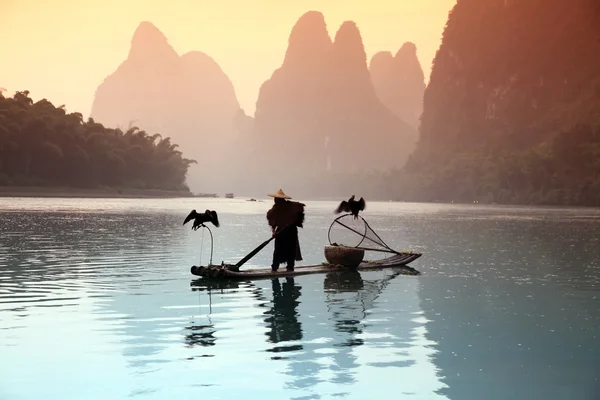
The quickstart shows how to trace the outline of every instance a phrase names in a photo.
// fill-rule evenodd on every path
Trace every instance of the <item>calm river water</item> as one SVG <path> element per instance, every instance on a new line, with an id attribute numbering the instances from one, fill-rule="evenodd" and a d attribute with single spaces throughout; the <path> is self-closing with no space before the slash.
<path id="1" fill-rule="evenodd" d="M 265 217 L 272 200 L 250 202 L 239 199 L 20 199 L 0 198 L 0 400 L 43 399 L 232 399 L 239 395 L 246 399 L 569 399 L 600 399 L 600 210 L 585 209 L 497 207 L 391 203 L 369 203 L 364 217 L 393 249 L 421 251 L 425 255 L 410 265 L 423 272 L 420 277 L 396 275 L 393 270 L 350 274 L 324 274 L 210 286 L 189 273 L 191 265 L 207 264 L 210 254 L 208 231 L 192 231 L 181 223 L 190 210 L 216 209 L 223 225 L 214 229 L 214 262 L 236 262 L 270 236 Z M 335 202 L 307 202 L 306 227 L 299 232 L 305 264 L 321 263 Z M 269 265 L 273 243 L 248 262 L 247 268 Z"/>

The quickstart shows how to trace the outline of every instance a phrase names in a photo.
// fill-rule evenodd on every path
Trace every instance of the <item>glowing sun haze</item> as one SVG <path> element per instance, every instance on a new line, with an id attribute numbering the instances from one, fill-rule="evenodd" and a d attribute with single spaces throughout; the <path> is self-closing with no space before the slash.
<path id="1" fill-rule="evenodd" d="M 291 29 L 300 16 L 311 9 L 324 13 L 330 35 L 333 36 L 344 20 L 354 20 L 360 29 L 368 59 L 376 52 L 386 50 L 395 53 L 406 40 L 414 42 L 427 79 L 429 75 L 431 62 L 439 46 L 448 13 L 457 0 L 296 0 L 292 1 L 258 0 L 167 0 L 0 0 L 0 55 L 0 87 L 7 89 L 11 95 L 16 90 L 29 90 L 34 101 L 45 97 L 56 105 L 66 104 L 68 111 L 80 111 L 87 119 L 96 88 L 127 56 L 133 33 L 141 21 L 150 21 L 162 31 L 179 55 L 194 50 L 202 51 L 215 59 L 234 84 L 237 96 L 246 113 L 252 115 L 260 86 L 282 63 Z"/>

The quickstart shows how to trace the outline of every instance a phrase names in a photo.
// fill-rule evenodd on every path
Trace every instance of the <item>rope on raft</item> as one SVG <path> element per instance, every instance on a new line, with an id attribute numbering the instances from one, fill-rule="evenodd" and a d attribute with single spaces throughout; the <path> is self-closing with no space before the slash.
<path id="1" fill-rule="evenodd" d="M 390 253 L 400 255 L 398 251 L 394 250 L 384 242 L 381 238 L 372 228 L 362 216 L 357 216 L 364 224 L 364 233 L 360 232 L 340 221 L 343 218 L 347 217 L 354 218 L 351 213 L 347 213 L 336 218 L 329 227 L 328 239 L 331 246 L 340 245 L 337 243 L 333 243 L 331 239 L 331 230 L 336 223 L 361 237 L 360 242 L 355 246 L 347 246 L 364 250 L 382 252 Z M 366 239 L 377 245 L 383 247 L 378 249 L 374 248 L 362 247 L 361 245 L 365 240 Z M 373 234 L 374 238 L 369 237 L 369 234 Z"/>

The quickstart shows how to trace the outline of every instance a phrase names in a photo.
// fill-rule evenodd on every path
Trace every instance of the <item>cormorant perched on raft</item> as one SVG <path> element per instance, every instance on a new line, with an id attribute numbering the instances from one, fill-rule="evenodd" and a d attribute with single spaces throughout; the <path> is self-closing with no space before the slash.
<path id="1" fill-rule="evenodd" d="M 358 217 L 358 213 L 366 209 L 366 204 L 365 200 L 361 197 L 357 202 L 355 199 L 355 195 L 352 195 L 348 201 L 342 201 L 339 205 L 335 211 L 336 214 L 343 212 L 350 212 L 356 220 Z"/>
<path id="2" fill-rule="evenodd" d="M 188 216 L 184 219 L 183 226 L 188 222 L 193 219 L 194 221 L 192 228 L 193 230 L 197 230 L 199 227 L 204 226 L 204 223 L 211 222 L 214 226 L 218 227 L 220 226 L 218 218 L 216 211 L 208 210 L 201 214 L 196 212 L 196 210 L 192 210 Z"/>

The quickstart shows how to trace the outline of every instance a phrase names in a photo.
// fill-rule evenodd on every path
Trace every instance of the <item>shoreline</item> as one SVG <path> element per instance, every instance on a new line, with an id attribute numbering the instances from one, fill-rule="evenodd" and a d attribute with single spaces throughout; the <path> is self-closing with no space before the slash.
<path id="1" fill-rule="evenodd" d="M 0 198 L 95 198 L 99 199 L 108 198 L 168 199 L 173 198 L 214 198 L 209 194 L 197 194 L 187 191 L 174 191 L 155 189 L 111 188 L 79 188 L 32 186 L 0 186 Z M 555 204 L 536 204 L 469 202 L 449 202 L 421 201 L 389 200 L 371 200 L 377 202 L 429 204 L 463 205 L 480 206 L 520 207 L 563 208 L 575 208 L 598 209 L 599 205 Z M 331 201 L 336 202 L 340 200 L 327 196 L 307 199 L 304 201 Z M 234 198 L 248 200 L 253 197 L 241 195 Z M 225 199 L 221 195 L 214 199 Z M 254 198 L 258 201 L 264 201 L 265 199 Z"/>
<path id="2" fill-rule="evenodd" d="M 24 186 L 0 186 L 0 198 L 17 197 L 63 198 L 170 198 L 195 197 L 191 192 L 162 190 L 158 189 L 140 189 L 118 188 L 93 188 L 88 189 L 80 188 L 56 187 Z"/>

